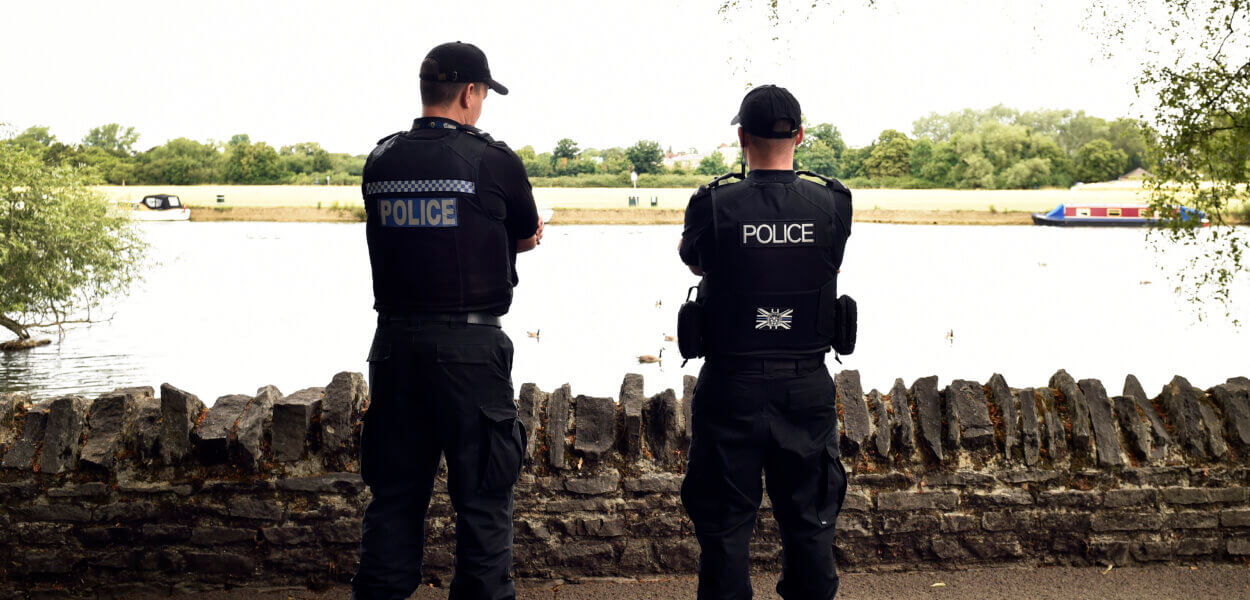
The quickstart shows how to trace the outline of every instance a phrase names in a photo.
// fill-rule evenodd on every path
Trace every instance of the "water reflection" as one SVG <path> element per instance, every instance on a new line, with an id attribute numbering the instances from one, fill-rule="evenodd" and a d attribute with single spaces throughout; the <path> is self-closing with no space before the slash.
<path id="1" fill-rule="evenodd" d="M 939 227 L 856 224 L 839 287 L 860 300 L 859 350 L 834 368 L 860 369 L 866 387 L 888 388 L 896 376 L 910 382 L 925 375 L 983 380 L 1000 371 L 1015 386 L 1042 386 L 1056 369 L 1065 368 L 1077 378 L 1100 377 L 1114 395 L 1128 372 L 1136 373 L 1151 394 L 1177 372 L 1203 388 L 1249 372 L 1243 351 L 1250 336 L 1218 319 L 1196 325 L 1187 307 L 1169 291 L 1139 230 L 1094 231 L 1023 227 Z M 368 265 L 362 225 L 277 223 L 145 223 L 153 265 L 132 295 L 111 308 L 112 321 L 72 329 L 54 345 L 0 357 L 0 390 L 26 390 L 41 398 L 63 393 L 99 393 L 119 386 L 172 384 L 211 400 L 228 393 L 249 393 L 269 383 L 286 392 L 326 383 L 337 370 L 366 371 L 365 357 L 373 326 Z M 551 226 L 539 250 L 519 257 L 521 284 L 504 326 L 516 345 L 514 382 L 534 382 L 548 390 L 568 381 L 575 393 L 616 396 L 624 372 L 644 373 L 649 394 L 681 386 L 681 374 L 696 374 L 700 360 L 682 367 L 675 344 L 664 340 L 675 333 L 675 312 L 696 279 L 676 259 L 679 227 Z M 640 365 L 636 357 L 664 349 L 662 363 Z M 1250 322 L 1250 311 L 1239 305 L 1240 319 Z"/>

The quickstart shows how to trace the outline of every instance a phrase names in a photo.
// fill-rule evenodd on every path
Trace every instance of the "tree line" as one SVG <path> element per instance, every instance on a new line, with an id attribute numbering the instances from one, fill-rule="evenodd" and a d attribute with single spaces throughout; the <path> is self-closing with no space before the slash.
<path id="1" fill-rule="evenodd" d="M 871 144 L 861 147 L 848 147 L 835 123 L 807 124 L 805 137 L 795 153 L 796 167 L 841 179 L 853 187 L 1027 189 L 1115 179 L 1136 167 L 1150 168 L 1150 152 L 1158 135 L 1140 121 L 1122 118 L 1110 121 L 1073 110 L 1021 111 L 1001 105 L 982 110 L 967 109 L 946 114 L 932 113 L 913 122 L 911 135 L 892 129 L 884 130 Z M 139 153 L 133 149 L 138 137 L 133 128 L 110 123 L 93 129 L 77 144 L 62 143 L 44 127 L 31 127 L 6 141 L 39 152 L 49 164 L 72 164 L 93 170 L 101 180 L 114 184 L 359 184 L 365 156 L 329 152 L 313 141 L 276 148 L 240 133 L 225 143 L 178 138 Z M 539 152 L 529 145 L 516 150 L 535 186 L 629 187 L 631 171 L 639 174 L 641 187 L 688 187 L 733 169 L 719 150 L 702 157 L 697 165 L 664 166 L 668 152 L 655 140 L 641 140 L 629 147 L 581 148 L 572 138 L 563 138 L 549 152 Z"/>

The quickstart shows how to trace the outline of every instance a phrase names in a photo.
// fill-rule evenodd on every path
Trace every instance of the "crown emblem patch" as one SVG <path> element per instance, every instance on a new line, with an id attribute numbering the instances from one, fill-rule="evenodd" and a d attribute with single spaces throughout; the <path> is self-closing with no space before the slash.
<path id="1" fill-rule="evenodd" d="M 759 330 L 763 329 L 776 330 L 781 329 L 790 330 L 793 318 L 794 309 L 762 308 L 757 308 L 755 329 Z"/>

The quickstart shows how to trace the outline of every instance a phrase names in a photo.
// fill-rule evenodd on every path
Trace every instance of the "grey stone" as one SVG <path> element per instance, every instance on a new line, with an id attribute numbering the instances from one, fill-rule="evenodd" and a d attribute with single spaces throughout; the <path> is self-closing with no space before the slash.
<path id="1" fill-rule="evenodd" d="M 942 419 L 939 396 L 937 386 L 938 376 L 928 376 L 916 380 L 910 389 L 909 394 L 916 406 L 922 440 L 938 461 L 946 460 L 943 452 L 941 427 Z"/>
<path id="2" fill-rule="evenodd" d="M 302 458 L 308 441 L 311 425 L 315 418 L 319 416 L 324 388 L 312 387 L 300 390 L 275 402 L 272 409 L 271 446 L 274 457 L 279 462 L 292 462 Z"/>
<path id="3" fill-rule="evenodd" d="M 1138 460 L 1149 460 L 1151 453 L 1151 439 L 1147 421 L 1139 412 L 1138 405 L 1134 398 L 1127 396 L 1116 396 L 1111 399 L 1120 428 L 1129 444 L 1132 453 Z"/>
<path id="4" fill-rule="evenodd" d="M 262 528 L 262 534 L 265 540 L 272 544 L 280 546 L 289 546 L 306 544 L 311 542 L 315 539 L 312 528 L 305 526 L 277 526 Z"/>
<path id="5" fill-rule="evenodd" d="M 17 392 L 0 393 L 0 455 L 1 457 L 20 434 L 13 425 L 19 416 L 25 414 L 30 400 L 28 394 Z"/>
<path id="6" fill-rule="evenodd" d="M 40 473 L 57 474 L 76 468 L 81 449 L 81 440 L 86 419 L 88 404 L 84 398 L 77 396 L 62 396 L 51 401 L 48 407 L 47 422 L 42 448 L 38 459 Z"/>
<path id="7" fill-rule="evenodd" d="M 893 413 L 892 417 L 894 445 L 900 458 L 906 461 L 912 458 L 915 448 L 915 427 L 912 416 L 911 406 L 908 399 L 908 394 L 906 386 L 901 378 L 896 378 L 890 393 L 890 400 Z"/>
<path id="8" fill-rule="evenodd" d="M 22 469 L 32 469 L 34 465 L 34 460 L 44 440 L 47 424 L 47 409 L 45 405 L 36 404 L 29 407 L 24 415 L 21 436 L 9 446 L 0 465 L 5 468 Z"/>
<path id="9" fill-rule="evenodd" d="M 1050 388 L 1037 388 L 1035 393 L 1041 404 L 1045 436 L 1047 457 L 1054 463 L 1063 460 L 1067 455 L 1067 434 L 1057 413 L 1054 391 Z"/>
<path id="10" fill-rule="evenodd" d="M 518 414 L 527 434 L 527 442 L 525 450 L 525 459 L 526 463 L 532 463 L 538 444 L 538 431 L 542 412 L 546 405 L 548 394 L 542 391 L 534 383 L 526 383 L 521 386 L 518 398 Z"/>
<path id="11" fill-rule="evenodd" d="M 151 461 L 157 459 L 161 448 L 160 441 L 163 429 L 161 400 L 154 398 L 141 398 L 134 406 L 130 413 L 131 419 L 124 428 L 123 439 L 127 441 L 129 449 L 133 452 L 135 457 L 143 461 Z"/>
<path id="12" fill-rule="evenodd" d="M 994 444 L 994 427 L 989 417 L 988 405 L 983 386 L 979 382 L 964 380 L 955 380 L 947 387 L 947 405 L 948 425 L 957 429 L 952 430 L 961 432 L 961 442 L 964 447 L 970 449 L 984 448 Z"/>
<path id="13" fill-rule="evenodd" d="M 109 486 L 102 482 L 95 481 L 76 484 L 69 484 L 59 488 L 49 488 L 46 493 L 48 497 L 53 498 L 65 497 L 76 498 L 106 496 L 110 494 Z"/>
<path id="14" fill-rule="evenodd" d="M 106 522 L 122 522 L 146 520 L 151 520 L 159 513 L 155 504 L 145 501 L 136 502 L 117 502 L 101 506 L 94 513 L 95 520 Z"/>
<path id="15" fill-rule="evenodd" d="M 861 452 L 871 433 L 871 425 L 868 410 L 866 405 L 858 371 L 854 370 L 845 370 L 838 373 L 835 377 L 835 386 L 837 399 L 842 409 L 841 413 L 843 430 L 844 454 L 852 457 Z"/>
<path id="16" fill-rule="evenodd" d="M 369 391 L 364 378 L 360 373 L 348 372 L 339 372 L 326 387 L 322 403 L 321 434 L 323 456 L 329 466 L 336 468 L 355 459 L 358 454 L 356 428 L 360 424 L 362 414 L 367 408 L 369 401 Z"/>
<path id="17" fill-rule="evenodd" d="M 613 399 L 609 397 L 598 397 L 578 396 L 575 401 L 574 436 L 574 451 L 591 458 L 599 458 L 610 449 L 615 441 L 617 408 Z M 641 429 L 641 411 L 638 420 Z"/>
<path id="18" fill-rule="evenodd" d="M 283 398 L 281 393 L 275 386 L 265 386 L 257 390 L 257 394 L 245 406 L 231 432 L 231 451 L 236 463 L 254 470 L 258 467 L 262 458 L 264 440 L 272 420 L 273 403 Z"/>
<path id="19" fill-rule="evenodd" d="M 1211 512 L 1202 512 L 1186 511 L 1167 515 L 1165 526 L 1171 529 L 1212 529 L 1218 527 L 1220 523 L 1218 514 Z"/>
<path id="20" fill-rule="evenodd" d="M 1195 458 L 1202 459 L 1211 458 L 1207 446 L 1207 439 L 1203 418 L 1199 407 L 1204 399 L 1204 394 L 1181 376 L 1176 376 L 1163 389 L 1159 401 L 1166 410 L 1181 447 Z"/>
<path id="21" fill-rule="evenodd" d="M 1091 528 L 1096 532 L 1119 531 L 1158 531 L 1162 526 L 1162 516 L 1155 512 L 1123 512 L 1113 511 L 1093 514 L 1091 518 Z"/>
<path id="22" fill-rule="evenodd" d="M 1119 441 L 1119 433 L 1116 427 L 1111 402 L 1102 383 L 1095 379 L 1083 379 L 1078 384 L 1087 405 L 1093 433 L 1096 459 L 1099 465 L 1105 467 L 1121 466 L 1124 462 Z"/>
<path id="23" fill-rule="evenodd" d="M 194 440 L 200 461 L 207 465 L 224 463 L 228 460 L 230 434 L 252 398 L 245 395 L 234 394 L 219 397 L 199 424 L 192 432 L 192 439 Z"/>
<path id="24" fill-rule="evenodd" d="M 1103 503 L 1103 498 L 1101 492 L 1078 490 L 1046 490 L 1039 494 L 1038 503 L 1043 506 L 1050 507 L 1059 507 L 1088 509 L 1096 507 Z"/>
<path id="25" fill-rule="evenodd" d="M 1182 505 L 1228 503 L 1244 503 L 1247 499 L 1247 487 L 1218 488 L 1166 487 L 1161 490 L 1164 500 L 1171 504 Z"/>
<path id="26" fill-rule="evenodd" d="M 666 465 L 677 465 L 682 463 L 685 450 L 685 427 L 681 404 L 672 388 L 650 398 L 644 413 L 647 433 L 647 443 L 655 460 Z"/>
<path id="27" fill-rule="evenodd" d="M 1197 538 L 1187 537 L 1180 540 L 1176 551 L 1179 556 L 1196 556 L 1214 554 L 1218 552 L 1224 546 L 1223 541 L 1219 538 Z"/>
<path id="28" fill-rule="evenodd" d="M 969 492 L 964 495 L 967 503 L 974 506 L 995 507 L 1027 506 L 1034 503 L 1033 497 L 1027 490 L 1019 488 L 1009 488 L 986 493 L 980 492 Z"/>
<path id="29" fill-rule="evenodd" d="M 255 568 L 255 561 L 250 557 L 232 553 L 214 552 L 189 552 L 184 555 L 188 568 L 195 572 L 222 575 L 242 579 L 251 577 Z"/>
<path id="30" fill-rule="evenodd" d="M 911 511 L 927 509 L 954 510 L 958 508 L 959 500 L 959 495 L 953 492 L 934 492 L 922 493 L 910 491 L 901 491 L 897 492 L 883 492 L 877 495 L 877 506 L 880 511 Z"/>
<path id="31" fill-rule="evenodd" d="M 161 385 L 161 424 L 159 440 L 160 456 L 164 465 L 176 465 L 182 463 L 191 453 L 191 433 L 205 409 L 204 404 L 195 396 L 166 383 Z"/>
<path id="32" fill-rule="evenodd" d="M 328 494 L 358 494 L 365 488 L 361 476 L 357 473 L 340 473 L 327 473 L 313 476 L 278 479 L 275 484 L 276 489 L 290 491 L 306 492 Z"/>
<path id="33" fill-rule="evenodd" d="M 1250 538 L 1230 538 L 1227 542 L 1227 553 L 1234 556 L 1245 556 L 1250 555 Z"/>
<path id="34" fill-rule="evenodd" d="M 643 428 L 644 390 L 644 379 L 642 375 L 634 373 L 625 374 L 619 393 L 621 408 L 624 414 L 623 423 L 624 429 L 622 433 L 623 450 L 627 457 L 636 457 L 641 453 L 644 433 Z M 580 415 L 580 403 L 578 409 Z"/>
<path id="35" fill-rule="evenodd" d="M 568 468 L 566 453 L 567 437 L 569 433 L 569 428 L 571 391 L 568 384 L 564 384 L 551 394 L 547 407 L 547 418 L 546 429 L 550 464 L 554 469 L 561 470 Z"/>
<path id="36" fill-rule="evenodd" d="M 1250 527 L 1250 510 L 1246 509 L 1230 510 L 1221 511 L 1220 516 L 1220 522 L 1223 527 Z"/>
<path id="37" fill-rule="evenodd" d="M 564 485 L 565 489 L 574 493 L 589 495 L 601 495 L 617 490 L 620 482 L 620 472 L 613 468 L 609 468 L 600 473 L 591 477 L 567 478 Z"/>
<path id="38" fill-rule="evenodd" d="M 1144 489 L 1122 489 L 1110 490 L 1105 493 L 1103 505 L 1107 507 L 1114 508 L 1133 506 L 1152 506 L 1156 504 L 1158 496 L 1158 490 L 1146 488 Z"/>
<path id="39" fill-rule="evenodd" d="M 1160 461 L 1167 456 L 1169 447 L 1173 444 L 1173 440 L 1162 419 L 1149 400 L 1137 378 L 1131 374 L 1126 376 L 1122 395 L 1133 398 L 1139 408 L 1139 414 L 1145 415 L 1150 425 L 1151 447 L 1149 461 Z"/>
<path id="40" fill-rule="evenodd" d="M 1049 387 L 1057 391 L 1063 396 L 1066 409 L 1066 416 L 1071 425 L 1071 448 L 1075 455 L 1083 457 L 1090 455 L 1092 438 L 1089 407 L 1084 394 L 1075 381 L 1065 370 L 1061 369 L 1050 378 Z"/>
<path id="41" fill-rule="evenodd" d="M 886 460 L 890 459 L 891 439 L 893 429 L 889 407 L 883 397 L 878 390 L 872 389 L 868 395 L 868 402 L 875 418 L 875 428 L 872 436 L 877 455 Z"/>
<path id="42" fill-rule="evenodd" d="M 1224 426 L 1220 420 L 1214 408 L 1204 399 L 1198 405 L 1207 438 L 1207 446 L 1213 459 L 1222 459 L 1228 456 L 1228 448 L 1224 438 Z"/>
<path id="43" fill-rule="evenodd" d="M 88 432 L 81 454 L 80 459 L 84 465 L 110 470 L 113 465 L 116 454 L 123 444 L 122 435 L 124 426 L 130 421 L 130 413 L 134 405 L 131 401 L 131 396 L 123 393 L 112 393 L 99 396 L 91 405 L 88 417 Z"/>
<path id="44" fill-rule="evenodd" d="M 623 486 L 626 491 L 632 492 L 655 493 L 679 493 L 683 478 L 681 474 L 659 473 L 642 474 L 636 478 L 624 479 Z"/>
<path id="45" fill-rule="evenodd" d="M 1002 421 L 1004 436 L 1004 457 L 1010 461 L 1015 457 L 1014 451 L 1019 442 L 1020 437 L 1018 424 L 1018 417 L 1015 397 L 1001 374 L 994 373 L 986 384 L 990 390 L 991 398 L 997 408 Z"/>
<path id="46" fill-rule="evenodd" d="M 1250 379 L 1244 385 L 1240 382 L 1246 378 L 1234 378 L 1223 384 L 1218 385 L 1210 390 L 1211 396 L 1223 413 L 1225 420 L 1228 438 L 1242 448 L 1250 447 Z"/>
<path id="47" fill-rule="evenodd" d="M 1041 445 L 1041 437 L 1039 433 L 1039 422 L 1038 418 L 1036 394 L 1033 388 L 1025 388 L 1019 392 L 1019 400 L 1021 423 L 1021 440 L 1023 448 L 1023 455 L 1025 464 L 1030 467 L 1037 466 Z"/>
<path id="48" fill-rule="evenodd" d="M 241 496 L 227 499 L 226 512 L 229 516 L 249 519 L 275 521 L 281 520 L 284 512 L 283 507 L 272 500 L 263 500 L 255 497 Z"/>
<path id="49" fill-rule="evenodd" d="M 682 411 L 686 430 L 687 439 L 689 439 L 692 433 L 692 413 L 693 397 L 697 382 L 697 377 L 689 375 L 683 375 Z"/>

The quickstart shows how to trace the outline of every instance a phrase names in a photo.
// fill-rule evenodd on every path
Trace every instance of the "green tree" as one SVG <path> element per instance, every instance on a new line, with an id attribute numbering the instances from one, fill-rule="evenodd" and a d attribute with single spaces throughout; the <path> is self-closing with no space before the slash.
<path id="1" fill-rule="evenodd" d="M 881 134 L 864 163 L 864 167 L 868 175 L 875 178 L 904 176 L 910 172 L 910 166 L 912 142 L 902 133 L 895 130 L 886 130 Z"/>
<path id="2" fill-rule="evenodd" d="M 812 171 L 830 177 L 840 176 L 840 160 L 846 149 L 846 145 L 838 129 L 830 123 L 822 123 L 812 126 L 804 126 L 804 139 L 795 150 L 795 161 L 797 166 L 802 169 Z"/>
<path id="3" fill-rule="evenodd" d="M 283 170 L 294 174 L 323 173 L 330 171 L 332 166 L 329 153 L 316 142 L 304 142 L 280 148 L 279 155 Z"/>
<path id="4" fill-rule="evenodd" d="M 123 127 L 115 122 L 92 128 L 84 138 L 82 142 L 83 146 L 89 148 L 97 148 L 105 152 L 119 156 L 130 156 L 133 152 L 133 147 L 139 137 L 133 127 Z"/>
<path id="5" fill-rule="evenodd" d="M 31 126 L 16 136 L 11 138 L 10 142 L 29 150 L 42 150 L 48 148 L 57 142 L 55 135 L 50 133 L 50 128 L 46 126 Z"/>
<path id="6" fill-rule="evenodd" d="M 29 341 L 33 329 L 63 326 L 72 323 L 91 322 L 91 311 L 109 297 L 126 291 L 137 275 L 144 244 L 130 218 L 114 209 L 108 200 L 90 186 L 95 183 L 87 170 L 71 166 L 48 166 L 35 154 L 16 145 L 0 144 L 0 324 L 17 336 L 19 342 Z"/>
<path id="7" fill-rule="evenodd" d="M 216 146 L 199 142 L 185 138 L 176 138 L 139 155 L 139 164 L 134 175 L 134 180 L 139 183 L 155 184 L 192 185 L 219 182 L 223 179 L 221 172 L 222 155 Z"/>
<path id="8" fill-rule="evenodd" d="M 1012 188 L 1036 188 L 1048 184 L 1051 177 L 1049 160 L 1041 158 L 1029 158 L 1014 164 L 1003 172 L 1003 187 Z"/>
<path id="9" fill-rule="evenodd" d="M 632 167 L 624 151 L 620 148 L 610 148 L 601 151 L 600 156 L 602 160 L 598 166 L 598 170 L 603 173 L 613 174 L 628 173 Z"/>
<path id="10" fill-rule="evenodd" d="M 283 174 L 279 160 L 278 152 L 264 142 L 250 143 L 250 138 L 245 133 L 233 136 L 227 147 L 226 158 L 223 173 L 227 182 L 241 184 L 268 184 L 281 182 Z"/>
<path id="11" fill-rule="evenodd" d="M 1113 147 L 1111 143 L 1104 139 L 1096 139 L 1081 146 L 1077 153 L 1076 166 L 1078 179 L 1085 182 L 1097 182 L 1113 180 L 1124 174 L 1127 158 L 1124 152 Z"/>
<path id="12" fill-rule="evenodd" d="M 558 161 L 562 160 L 571 161 L 578 158 L 579 152 L 578 146 L 576 142 L 569 138 L 563 138 L 558 141 L 552 153 L 553 158 Z"/>
<path id="13" fill-rule="evenodd" d="M 932 141 L 928 138 L 919 138 L 913 142 L 910 160 L 910 174 L 914 177 L 923 179 L 923 173 L 925 166 L 929 164 L 933 159 L 933 153 L 934 147 Z"/>
<path id="14" fill-rule="evenodd" d="M 697 174 L 715 176 L 728 172 L 729 168 L 723 154 L 717 150 L 702 158 L 696 170 Z"/>
<path id="15" fill-rule="evenodd" d="M 642 140 L 625 150 L 626 159 L 631 163 L 634 170 L 640 174 L 662 172 L 663 166 L 664 152 L 657 141 Z"/>

